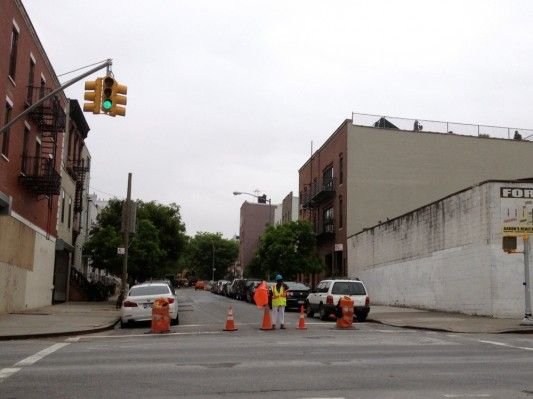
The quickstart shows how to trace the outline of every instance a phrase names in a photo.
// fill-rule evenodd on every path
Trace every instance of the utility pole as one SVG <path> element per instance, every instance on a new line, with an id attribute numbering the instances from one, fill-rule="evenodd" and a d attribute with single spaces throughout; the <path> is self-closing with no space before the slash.
<path id="1" fill-rule="evenodd" d="M 130 222 L 131 200 L 131 189 L 132 173 L 128 173 L 127 199 L 124 208 L 123 207 L 125 214 L 123 219 L 124 221 L 124 230 L 123 235 L 124 249 L 122 273 L 122 278 L 121 293 L 125 299 L 126 294 L 128 273 L 127 272 L 128 260 L 129 244 Z"/>
<path id="2" fill-rule="evenodd" d="M 529 264 L 530 244 L 529 239 L 529 235 L 525 234 L 523 237 L 524 252 L 524 277 L 525 299 L 525 315 L 521 325 L 533 326 L 533 322 L 531 304 L 530 279 Z"/>

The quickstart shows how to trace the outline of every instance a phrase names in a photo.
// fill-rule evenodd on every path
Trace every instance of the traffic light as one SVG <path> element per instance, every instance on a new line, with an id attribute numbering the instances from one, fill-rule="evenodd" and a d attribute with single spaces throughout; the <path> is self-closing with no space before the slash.
<path id="1" fill-rule="evenodd" d="M 90 102 L 84 103 L 83 110 L 85 112 L 91 112 L 94 114 L 99 114 L 100 112 L 102 92 L 102 78 L 98 78 L 93 81 L 85 81 L 85 88 L 84 99 Z"/>
<path id="2" fill-rule="evenodd" d="M 101 106 L 101 110 L 106 113 L 110 113 L 113 106 L 113 100 L 112 95 L 115 82 L 114 78 L 110 76 L 106 76 L 103 80 L 102 89 Z"/>
<path id="3" fill-rule="evenodd" d="M 121 116 L 125 116 L 126 112 L 126 108 L 124 107 L 127 103 L 127 96 L 126 98 L 127 90 L 127 86 L 119 83 L 115 81 L 112 90 L 112 107 L 110 113 L 113 116 L 117 115 Z"/>

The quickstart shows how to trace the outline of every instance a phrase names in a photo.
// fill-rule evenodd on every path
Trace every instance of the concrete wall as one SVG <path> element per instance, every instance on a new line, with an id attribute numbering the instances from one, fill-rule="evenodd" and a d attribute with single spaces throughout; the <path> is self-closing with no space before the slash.
<path id="1" fill-rule="evenodd" d="M 508 255 L 501 250 L 501 215 L 499 187 L 504 186 L 533 187 L 533 184 L 501 183 L 491 182 L 477 186 L 431 204 L 348 238 L 349 275 L 361 278 L 368 287 L 372 302 L 376 304 L 397 305 L 499 317 L 520 317 L 524 315 L 523 256 L 518 254 Z"/>
<path id="2" fill-rule="evenodd" d="M 393 130 L 349 125 L 347 141 L 348 155 L 345 160 L 348 164 L 347 176 L 348 180 L 346 197 L 347 207 L 347 237 L 360 232 L 363 228 L 376 225 L 380 220 L 384 222 L 453 193 L 489 179 L 510 180 L 533 177 L 533 170 L 529 162 L 523 162 L 533 156 L 533 142 L 485 138 L 447 134 Z"/>
<path id="3" fill-rule="evenodd" d="M 0 223 L 0 276 L 0 313 L 19 311 L 41 306 L 51 305 L 52 299 L 52 286 L 55 244 L 55 239 L 46 237 L 45 233 L 36 227 L 32 228 L 29 222 L 24 223 L 11 216 L 0 216 Z"/>

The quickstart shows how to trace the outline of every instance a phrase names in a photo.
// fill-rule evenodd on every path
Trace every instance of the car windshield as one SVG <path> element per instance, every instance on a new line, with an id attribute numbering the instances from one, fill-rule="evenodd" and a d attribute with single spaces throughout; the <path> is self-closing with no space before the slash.
<path id="1" fill-rule="evenodd" d="M 366 295 L 366 292 L 362 283 L 358 282 L 335 282 L 332 288 L 331 293 L 335 295 Z"/>
<path id="2" fill-rule="evenodd" d="M 169 287 L 165 285 L 154 285 L 152 286 L 143 286 L 133 287 L 130 291 L 129 296 L 141 296 L 150 295 L 169 294 L 170 292 Z"/>
<path id="3" fill-rule="evenodd" d="M 309 290 L 309 287 L 302 283 L 292 282 L 287 282 L 288 289 L 293 290 Z"/>

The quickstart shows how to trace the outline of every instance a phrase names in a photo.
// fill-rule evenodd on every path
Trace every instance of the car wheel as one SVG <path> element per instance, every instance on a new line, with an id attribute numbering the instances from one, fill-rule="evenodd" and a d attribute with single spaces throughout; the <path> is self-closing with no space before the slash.
<path id="1" fill-rule="evenodd" d="M 322 321 L 327 321 L 329 319 L 329 315 L 327 314 L 325 309 L 323 305 L 321 304 L 320 303 L 319 310 L 319 316 Z"/>
<path id="2" fill-rule="evenodd" d="M 367 314 L 365 313 L 358 313 L 354 316 L 356 316 L 357 322 L 365 322 L 367 317 Z"/>
<path id="3" fill-rule="evenodd" d="M 251 296 L 248 292 L 246 295 L 246 302 L 251 303 Z"/>
<path id="4" fill-rule="evenodd" d="M 313 311 L 311 306 L 309 302 L 307 302 L 306 305 L 306 313 L 307 317 L 313 317 L 315 312 Z"/>
<path id="5" fill-rule="evenodd" d="M 121 329 L 131 328 L 132 327 L 132 323 L 131 321 L 123 322 L 122 319 L 120 323 Z"/>
<path id="6" fill-rule="evenodd" d="M 179 314 L 177 314 L 175 319 L 172 319 L 171 322 L 172 325 L 179 325 Z"/>

